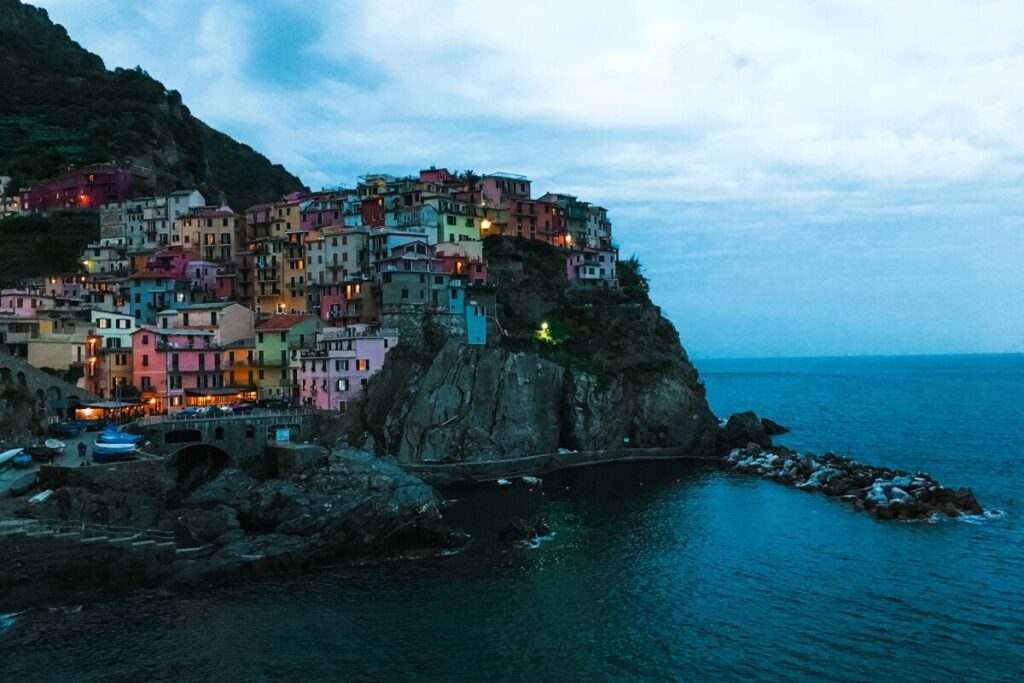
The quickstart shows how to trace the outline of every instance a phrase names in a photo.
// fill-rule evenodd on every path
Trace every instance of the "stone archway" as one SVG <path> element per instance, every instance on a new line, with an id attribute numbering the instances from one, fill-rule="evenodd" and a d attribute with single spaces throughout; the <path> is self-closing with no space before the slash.
<path id="1" fill-rule="evenodd" d="M 209 444 L 201 443 L 186 446 L 175 452 L 170 456 L 169 460 L 172 466 L 177 472 L 177 491 L 182 497 L 186 496 L 197 488 L 214 479 L 222 472 L 229 463 L 230 457 L 228 453 L 219 447 Z"/>
<path id="2" fill-rule="evenodd" d="M 0 367 L 0 383 L 7 385 L 13 384 L 13 377 L 10 368 L 6 367 Z"/>

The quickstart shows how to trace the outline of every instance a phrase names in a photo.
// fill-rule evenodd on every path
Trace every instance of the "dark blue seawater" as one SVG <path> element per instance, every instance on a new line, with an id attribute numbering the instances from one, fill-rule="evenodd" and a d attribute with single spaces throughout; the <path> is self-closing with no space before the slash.
<path id="1" fill-rule="evenodd" d="M 341 568 L 187 596 L 139 596 L 86 606 L 79 611 L 37 609 L 0 624 L 0 680 L 5 681 L 580 680 L 757 680 L 1018 681 L 1024 679 L 1024 511 L 1024 356 L 865 358 L 698 362 L 714 409 L 721 415 L 750 407 L 793 428 L 783 443 L 819 452 L 828 449 L 869 462 L 931 472 L 946 484 L 972 486 L 984 506 L 1005 511 L 1000 517 L 932 523 L 882 523 L 818 495 L 688 464 L 604 467 L 548 476 L 541 491 L 526 488 L 460 490 L 450 521 L 473 532 L 478 540 L 463 554 L 441 560 L 354 569 Z M 496 528 L 516 518 L 542 513 L 556 534 L 537 548 L 501 549 L 494 540 Z"/>

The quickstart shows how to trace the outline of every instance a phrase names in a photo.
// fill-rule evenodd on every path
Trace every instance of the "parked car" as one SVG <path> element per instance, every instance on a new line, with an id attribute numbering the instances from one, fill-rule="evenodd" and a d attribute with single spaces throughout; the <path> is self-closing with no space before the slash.
<path id="1" fill-rule="evenodd" d="M 236 413 L 242 413 L 251 412 L 256 406 L 255 402 L 247 401 L 240 401 L 235 403 L 230 404 L 230 408 Z"/>

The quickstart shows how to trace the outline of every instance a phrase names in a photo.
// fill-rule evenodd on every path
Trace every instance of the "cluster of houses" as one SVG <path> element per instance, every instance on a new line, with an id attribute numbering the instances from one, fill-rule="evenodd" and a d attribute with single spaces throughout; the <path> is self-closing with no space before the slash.
<path id="1" fill-rule="evenodd" d="M 529 178 L 500 172 L 479 176 L 432 168 L 406 178 L 381 174 L 361 176 L 356 186 L 297 193 L 238 212 L 225 205 L 210 205 L 198 190 L 182 190 L 159 196 L 136 196 L 150 176 L 135 166 L 111 165 L 80 170 L 21 194 L 21 211 L 99 210 L 101 237 L 81 254 L 81 272 L 53 275 L 0 291 L 0 343 L 33 365 L 60 371 L 81 368 L 80 386 L 116 404 L 131 400 L 153 413 L 270 399 L 340 411 L 361 397 L 371 377 L 402 338 L 403 322 L 431 312 L 470 344 L 487 344 L 487 312 L 480 296 L 489 279 L 482 240 L 491 234 L 545 241 L 564 250 L 568 285 L 615 287 L 617 255 L 606 210 L 562 193 L 533 197 Z"/>

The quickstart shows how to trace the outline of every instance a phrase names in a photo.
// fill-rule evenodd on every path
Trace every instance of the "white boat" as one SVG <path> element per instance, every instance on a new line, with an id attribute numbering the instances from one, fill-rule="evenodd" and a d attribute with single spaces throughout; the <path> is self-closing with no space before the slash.
<path id="1" fill-rule="evenodd" d="M 58 455 L 63 453 L 67 445 L 64 442 L 57 439 L 50 438 L 45 441 L 44 444 L 54 455 Z"/>
<path id="2" fill-rule="evenodd" d="M 508 480 L 508 479 L 501 478 L 497 479 L 496 484 L 500 487 L 506 487 L 511 485 L 511 481 Z"/>
<path id="3" fill-rule="evenodd" d="M 0 453 L 0 466 L 4 466 L 11 463 L 9 462 L 19 454 L 23 452 L 24 449 L 20 448 L 14 448 Z"/>
<path id="4" fill-rule="evenodd" d="M 134 442 L 114 443 L 104 443 L 95 443 L 95 450 L 110 453 L 129 453 L 135 451 L 138 447 Z"/>
<path id="5" fill-rule="evenodd" d="M 53 495 L 54 491 L 53 489 L 47 489 L 29 498 L 29 504 L 38 504 L 43 502 Z"/>
<path id="6" fill-rule="evenodd" d="M 528 485 L 533 486 L 538 486 L 542 484 L 542 479 L 534 476 L 527 475 L 522 477 L 522 481 Z"/>

